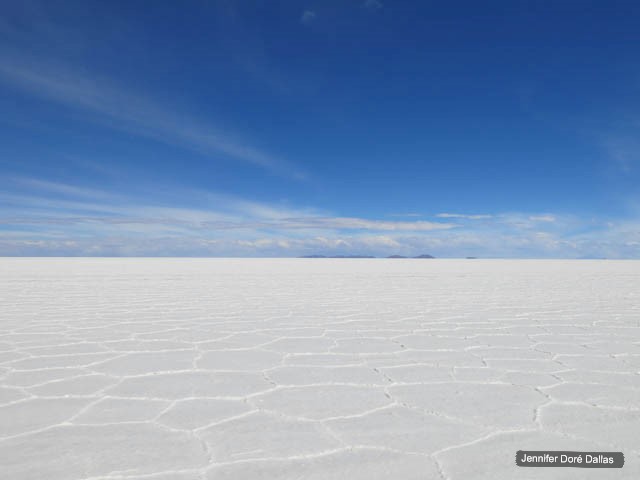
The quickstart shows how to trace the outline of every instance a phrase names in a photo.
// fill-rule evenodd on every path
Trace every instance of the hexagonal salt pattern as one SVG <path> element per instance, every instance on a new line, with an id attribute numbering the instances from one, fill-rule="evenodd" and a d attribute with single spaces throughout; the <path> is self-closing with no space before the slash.
<path id="1" fill-rule="evenodd" d="M 0 476 L 14 480 L 41 479 L 56 480 L 391 479 L 610 479 L 640 478 L 640 265 L 636 262 L 590 261 L 329 260 L 303 259 L 0 259 Z M 597 450 L 625 452 L 626 464 L 622 470 L 516 468 L 513 457 L 518 449 Z"/>

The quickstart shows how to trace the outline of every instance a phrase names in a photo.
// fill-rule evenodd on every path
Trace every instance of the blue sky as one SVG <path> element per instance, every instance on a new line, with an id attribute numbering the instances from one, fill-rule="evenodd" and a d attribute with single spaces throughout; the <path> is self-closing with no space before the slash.
<path id="1" fill-rule="evenodd" d="M 1 2 L 0 36 L 0 255 L 199 256 L 293 256 L 313 254 L 414 255 L 428 253 L 441 257 L 640 258 L 640 3 L 628 1 L 495 2 L 333 1 L 40 2 Z"/>

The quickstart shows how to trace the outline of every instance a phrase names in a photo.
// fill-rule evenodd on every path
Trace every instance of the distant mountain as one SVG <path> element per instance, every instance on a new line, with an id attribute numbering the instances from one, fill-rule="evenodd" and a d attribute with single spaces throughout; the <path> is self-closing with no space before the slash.
<path id="1" fill-rule="evenodd" d="M 466 259 L 477 259 L 477 257 L 473 256 L 467 256 Z"/>
<path id="2" fill-rule="evenodd" d="M 394 259 L 404 259 L 409 257 L 398 255 L 392 255 L 385 258 Z"/>
<path id="3" fill-rule="evenodd" d="M 423 254 L 412 258 L 421 259 L 431 259 L 435 258 L 434 256 L 427 254 Z"/>

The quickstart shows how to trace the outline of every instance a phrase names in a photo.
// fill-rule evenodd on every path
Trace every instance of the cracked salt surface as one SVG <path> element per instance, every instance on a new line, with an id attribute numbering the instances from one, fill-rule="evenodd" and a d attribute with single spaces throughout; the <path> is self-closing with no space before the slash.
<path id="1" fill-rule="evenodd" d="M 330 479 L 524 479 L 640 478 L 640 263 L 631 261 L 531 261 L 239 259 L 0 259 L 0 477 L 15 480 L 107 480 Z M 516 450 L 624 451 L 624 469 L 518 468 L 513 461 Z"/>

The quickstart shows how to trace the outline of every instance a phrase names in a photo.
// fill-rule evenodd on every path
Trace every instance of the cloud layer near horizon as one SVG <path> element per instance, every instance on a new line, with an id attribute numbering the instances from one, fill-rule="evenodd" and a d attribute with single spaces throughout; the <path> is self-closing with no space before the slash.
<path id="1" fill-rule="evenodd" d="M 144 196 L 136 198 L 114 192 L 32 178 L 11 178 L 0 197 L 4 207 L 0 208 L 0 256 L 56 256 L 294 256 L 314 254 L 418 255 L 424 253 L 441 256 L 581 258 L 586 257 L 637 258 L 640 244 L 640 227 L 632 223 L 615 223 L 583 219 L 544 212 L 536 213 L 493 212 L 489 214 L 441 213 L 425 214 L 423 218 L 398 221 L 387 218 L 376 219 L 338 216 L 317 209 L 265 204 L 231 196 L 197 191 L 184 192 L 182 204 Z"/>

